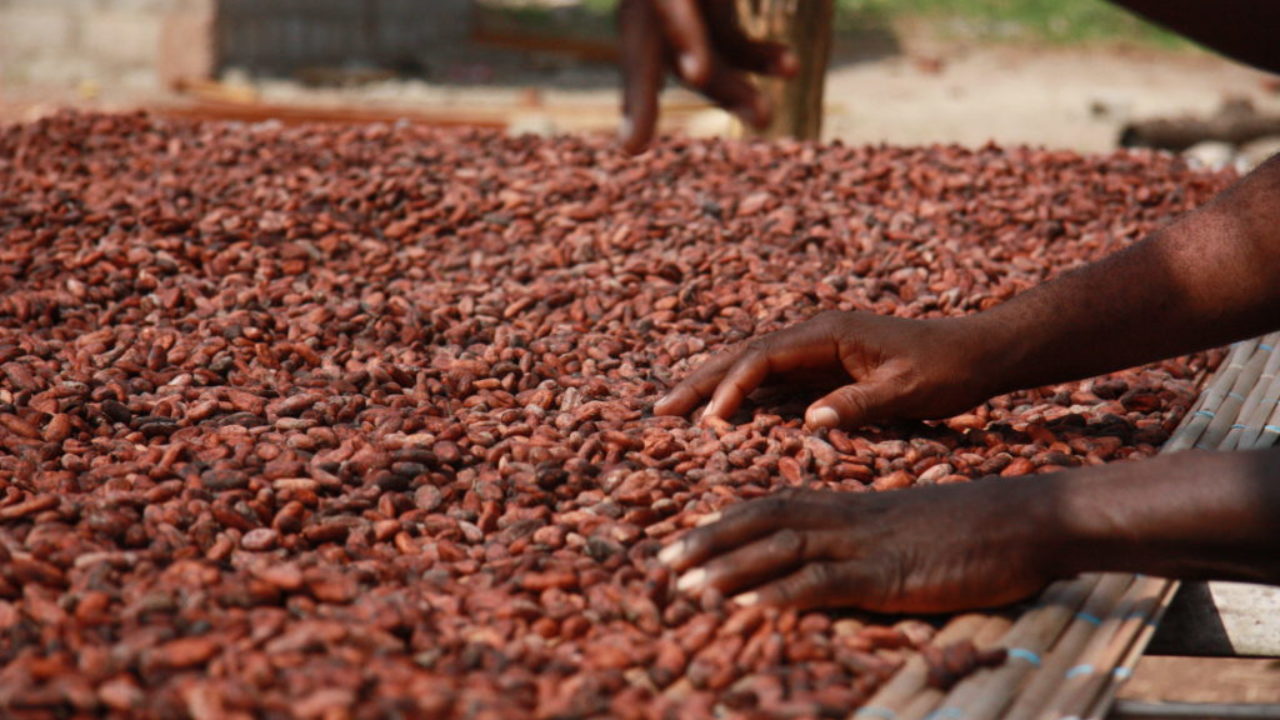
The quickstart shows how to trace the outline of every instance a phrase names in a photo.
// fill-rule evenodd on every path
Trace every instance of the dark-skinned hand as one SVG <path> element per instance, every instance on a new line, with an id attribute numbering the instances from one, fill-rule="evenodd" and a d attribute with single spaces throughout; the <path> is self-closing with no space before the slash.
<path id="1" fill-rule="evenodd" d="M 760 604 L 795 608 L 850 607 L 885 613 L 932 613 L 1001 605 L 1030 596 L 1055 578 L 1051 515 L 1035 510 L 1045 506 L 1042 489 L 1026 481 L 995 479 L 973 483 L 878 493 L 791 490 L 732 506 L 712 516 L 661 552 L 658 558 L 680 572 L 677 589 L 694 594 L 713 588 L 743 605 Z"/>
<path id="2" fill-rule="evenodd" d="M 750 393 L 768 383 L 780 383 L 787 387 L 823 385 L 837 388 L 809 405 L 804 419 L 810 427 L 856 427 L 884 420 L 938 418 L 963 412 L 990 396 L 988 384 L 979 380 L 977 353 L 966 348 L 971 344 L 961 323 L 955 319 L 915 320 L 855 312 L 826 312 L 810 320 L 752 340 L 705 362 L 654 405 L 655 414 L 684 415 L 709 398 L 705 416 L 728 420 Z"/>
<path id="3" fill-rule="evenodd" d="M 658 113 L 658 97 L 668 67 L 686 84 L 744 120 L 748 125 L 761 129 L 768 125 L 773 112 L 764 96 L 757 90 L 748 75 L 752 73 L 791 76 L 798 70 L 797 58 L 783 45 L 750 39 L 741 28 L 734 0 L 622 0 L 618 12 L 624 82 L 622 140 L 625 150 L 636 154 L 647 148 L 655 132 Z"/>

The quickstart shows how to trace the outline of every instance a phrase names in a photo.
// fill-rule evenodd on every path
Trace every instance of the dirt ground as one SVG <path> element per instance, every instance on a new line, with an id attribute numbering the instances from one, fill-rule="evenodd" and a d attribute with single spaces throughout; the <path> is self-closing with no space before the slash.
<path id="1" fill-rule="evenodd" d="M 1164 51 L 1115 48 L 1079 49 L 972 46 L 950 47 L 924 39 L 902 40 L 899 53 L 874 59 L 835 60 L 829 73 L 826 137 L 852 143 L 914 144 L 949 141 L 973 146 L 991 140 L 1090 151 L 1114 149 L 1121 126 L 1129 119 L 1211 113 L 1228 97 L 1248 98 L 1258 110 L 1280 112 L 1280 79 L 1198 50 Z M 491 69 L 472 60 L 456 75 L 479 74 L 484 80 L 473 84 L 394 81 L 340 89 L 311 89 L 291 81 L 252 81 L 253 92 L 264 101 L 334 107 L 354 105 L 406 111 L 415 108 L 506 111 L 513 129 L 552 132 L 610 129 L 616 125 L 617 74 L 607 66 L 583 66 L 545 57 L 514 64 L 497 53 Z M 185 101 L 163 93 L 142 94 L 106 87 L 0 87 L 0 120 L 25 120 L 67 105 L 120 109 Z M 724 133 L 730 124 L 719 111 L 688 111 L 693 95 L 675 87 L 667 92 L 666 101 L 687 110 L 675 126 L 696 134 Z M 530 88 L 537 88 L 536 107 L 530 108 Z"/>
<path id="2" fill-rule="evenodd" d="M 901 143 L 954 142 L 971 145 L 994 139 L 1002 143 L 1023 143 L 1090 151 L 1106 151 L 1114 148 L 1122 125 L 1129 119 L 1213 113 L 1227 97 L 1249 98 L 1258 110 L 1280 111 L 1280 99 L 1269 75 L 1207 53 L 1191 51 L 1176 52 L 1062 49 L 1039 51 L 1023 48 L 979 48 L 936 54 L 926 51 L 832 69 L 828 86 L 830 113 L 826 132 L 845 141 Z"/>

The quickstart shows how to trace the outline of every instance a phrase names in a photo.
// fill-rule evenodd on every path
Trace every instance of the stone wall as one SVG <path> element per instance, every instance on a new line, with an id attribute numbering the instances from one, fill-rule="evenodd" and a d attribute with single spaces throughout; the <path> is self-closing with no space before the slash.
<path id="1" fill-rule="evenodd" d="M 462 42 L 468 34 L 471 0 L 0 0 L 0 80 L 12 84 L 73 83 L 86 81 L 144 87 L 159 86 L 178 77 L 209 77 L 228 67 L 242 67 L 252 72 L 288 75 L 299 67 L 361 63 L 402 68 L 425 63 L 433 51 Z"/>
<path id="2" fill-rule="evenodd" d="M 163 16 L 174 0 L 0 0 L 0 78 L 8 83 L 31 84 L 89 81 L 110 82 L 134 86 L 154 84 L 157 78 L 156 69 L 157 52 Z"/>

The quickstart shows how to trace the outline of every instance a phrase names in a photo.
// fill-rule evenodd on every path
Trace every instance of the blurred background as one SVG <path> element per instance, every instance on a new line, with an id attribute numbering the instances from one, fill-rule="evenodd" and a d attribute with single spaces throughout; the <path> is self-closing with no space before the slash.
<path id="1" fill-rule="evenodd" d="M 442 125 L 472 125 L 535 133 L 613 131 L 619 118 L 614 18 L 615 0 L 0 0 L 0 121 L 25 120 L 68 106 L 115 110 L 145 108 L 169 114 L 246 120 L 345 121 L 406 119 Z M 835 0 L 831 48 L 821 104 L 822 138 L 855 143 L 1026 143 L 1088 151 L 1108 151 L 1145 122 L 1161 118 L 1183 131 L 1170 149 L 1189 152 L 1207 164 L 1250 164 L 1280 148 L 1280 79 L 1211 55 L 1100 0 Z M 730 117 L 674 85 L 664 95 L 663 129 L 702 136 L 738 133 Z M 1213 130 L 1243 122 L 1251 132 L 1224 135 Z"/>

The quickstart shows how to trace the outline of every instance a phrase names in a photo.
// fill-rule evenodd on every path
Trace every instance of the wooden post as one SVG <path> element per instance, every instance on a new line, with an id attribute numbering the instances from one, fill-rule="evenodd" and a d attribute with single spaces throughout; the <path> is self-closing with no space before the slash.
<path id="1" fill-rule="evenodd" d="M 821 134 L 825 78 L 831 50 L 834 0 L 736 0 L 744 29 L 753 37 L 785 43 L 791 47 L 799 62 L 799 72 L 790 80 L 767 77 L 758 79 L 760 87 L 772 103 L 774 110 L 773 123 L 761 133 L 747 128 L 747 133 L 770 138 L 791 137 L 808 140 L 818 140 Z"/>

